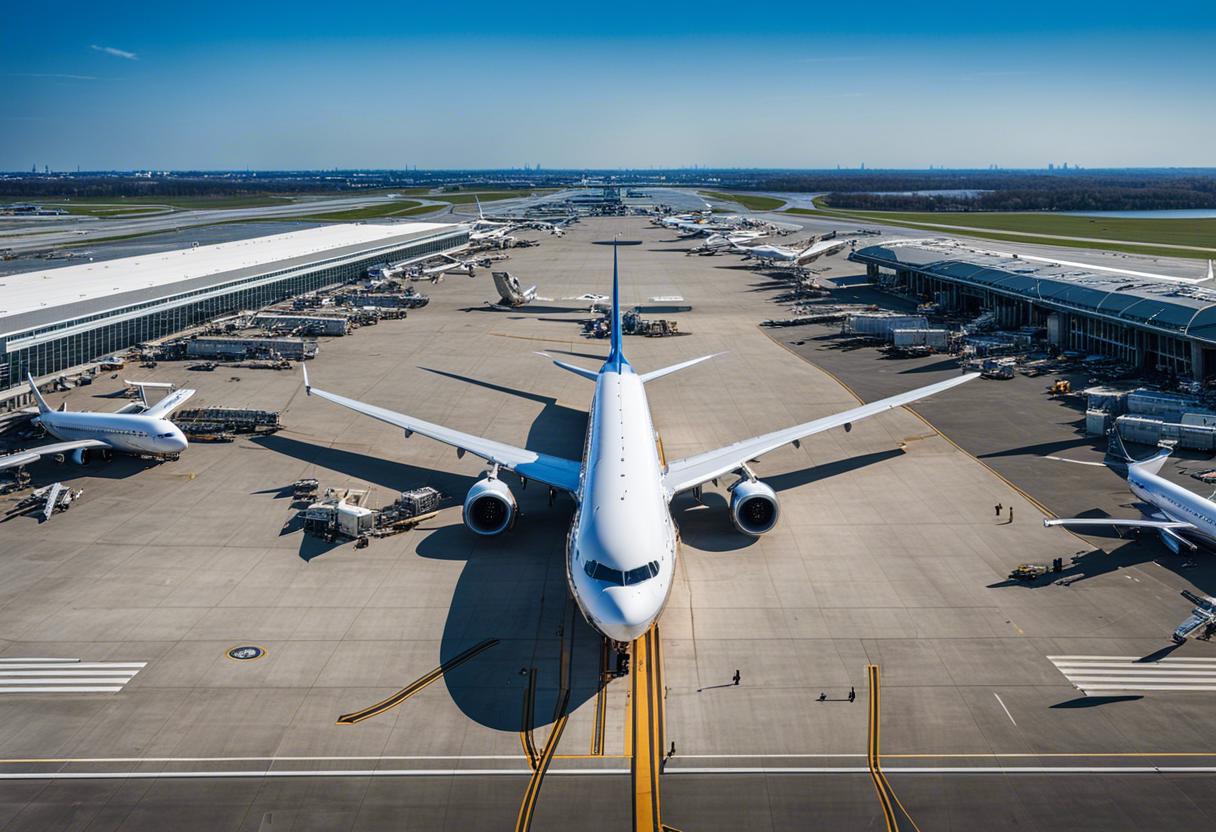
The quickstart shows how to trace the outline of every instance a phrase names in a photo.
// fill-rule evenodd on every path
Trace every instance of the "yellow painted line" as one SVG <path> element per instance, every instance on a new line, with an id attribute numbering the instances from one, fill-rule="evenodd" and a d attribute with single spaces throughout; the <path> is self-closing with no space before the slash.
<path id="1" fill-rule="evenodd" d="M 661 832 L 659 783 L 662 749 L 660 745 L 662 732 L 661 696 L 656 687 L 662 675 L 656 666 L 657 652 L 654 645 L 658 637 L 658 626 L 652 626 L 645 634 L 633 642 L 633 655 L 631 663 L 631 689 L 633 702 L 631 731 L 633 738 L 631 773 L 634 832 Z"/>
<path id="2" fill-rule="evenodd" d="M 878 793 L 889 832 L 896 832 L 900 829 L 899 816 L 893 808 L 898 806 L 899 812 L 916 832 L 920 832 L 919 827 L 899 799 L 881 767 L 880 738 L 880 674 L 878 665 L 867 665 L 867 671 L 870 694 L 868 760 L 868 765 Z"/>
<path id="3" fill-rule="evenodd" d="M 878 796 L 887 832 L 898 832 L 898 827 L 891 804 L 879 772 L 879 680 L 878 665 L 867 665 L 866 669 L 868 678 L 869 698 L 867 741 L 867 766 Z"/>
<path id="4" fill-rule="evenodd" d="M 600 670 L 595 706 L 593 730 L 590 754 L 593 756 L 603 756 L 606 725 L 607 695 L 610 654 L 610 646 L 607 638 L 602 638 L 601 643 Z"/>
<path id="5" fill-rule="evenodd" d="M 530 828 L 544 776 L 554 758 L 557 746 L 568 720 L 567 708 L 569 695 L 568 690 L 566 694 L 559 702 L 560 715 L 556 721 L 539 759 L 538 764 L 531 775 L 517 819 L 516 832 L 527 832 Z"/>
<path id="6" fill-rule="evenodd" d="M 528 760 L 530 766 L 534 771 L 537 767 L 538 757 L 535 745 L 533 726 L 534 716 L 534 708 L 537 672 L 535 666 L 529 670 L 529 682 L 524 696 L 520 735 L 525 755 Z"/>
<path id="7" fill-rule="evenodd" d="M 352 725 L 392 709 L 428 686 L 444 674 L 498 643 L 498 639 L 487 639 L 451 659 L 386 699 L 362 710 L 342 715 L 337 720 L 338 725 Z"/>

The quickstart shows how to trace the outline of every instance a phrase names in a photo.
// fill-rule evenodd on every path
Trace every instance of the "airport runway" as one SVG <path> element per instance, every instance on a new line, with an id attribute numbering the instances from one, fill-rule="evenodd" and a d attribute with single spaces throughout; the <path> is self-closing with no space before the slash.
<path id="1" fill-rule="evenodd" d="M 197 404 L 282 408 L 286 430 L 266 438 L 192 447 L 177 463 L 34 468 L 38 484 L 60 479 L 86 490 L 78 505 L 42 525 L 23 517 L 0 525 L 0 660 L 50 658 L 138 665 L 116 693 L 0 694 L 0 829 L 156 830 L 631 829 L 659 822 L 683 830 L 890 829 L 889 806 L 897 828 L 946 829 L 1175 829 L 1216 820 L 1216 724 L 1210 719 L 1216 649 L 1199 641 L 1162 653 L 1181 610 L 1175 591 L 1139 568 L 1104 572 L 1073 588 L 1005 586 L 1011 565 L 1074 555 L 1078 539 L 1043 525 L 1035 504 L 911 412 L 897 411 L 765 456 L 755 468 L 782 496 L 782 524 L 757 542 L 736 535 L 725 512 L 725 488 L 707 488 L 704 507 L 682 497 L 674 507 L 683 542 L 673 598 L 633 675 L 601 685 L 602 642 L 570 609 L 562 570 L 569 498 L 549 507 L 543 488 L 515 489 L 525 514 L 506 537 L 480 540 L 462 528 L 458 501 L 482 469 L 474 459 L 304 395 L 298 374 L 244 369 L 195 373 L 167 363 L 126 375 L 198 386 Z M 695 307 L 677 317 L 684 338 L 626 340 L 631 362 L 642 370 L 721 350 L 727 355 L 651 385 L 649 396 L 668 459 L 853 406 L 850 391 L 755 326 L 774 314 L 771 284 L 730 258 L 683 257 L 684 242 L 637 219 L 587 220 L 504 263 L 549 298 L 607 290 L 611 253 L 589 242 L 619 234 L 646 242 L 621 253 L 626 300 L 680 293 Z M 309 370 L 315 385 L 475 433 L 577 457 L 591 385 L 532 354 L 536 349 L 593 368 L 607 345 L 581 339 L 575 301 L 501 313 L 487 308 L 494 291 L 485 271 L 428 288 L 429 307 L 325 343 Z M 360 550 L 303 537 L 282 487 L 308 475 L 327 486 L 373 488 L 372 504 L 389 504 L 397 491 L 430 483 L 458 499 L 432 523 Z M 114 410 L 117 379 L 72 392 L 72 404 Z M 1069 678 L 1094 685 L 1089 656 L 1129 689 L 1085 697 Z M 236 662 L 225 652 L 245 643 L 265 648 L 265 658 Z M 338 719 L 397 696 L 401 700 L 349 725 Z M 870 664 L 881 670 L 881 710 L 870 707 Z M 1195 682 L 1187 692 L 1150 690 L 1171 675 Z M 1013 524 L 992 517 L 995 503 L 1016 508 Z M 933 379 L 910 373 L 907 388 Z"/>
<path id="2" fill-rule="evenodd" d="M 425 197 L 408 197 L 380 192 L 361 196 L 321 197 L 300 196 L 277 205 L 246 208 L 192 209 L 109 219 L 79 216 L 33 220 L 0 220 L 0 250 L 6 249 L 18 253 L 44 250 L 54 246 L 93 245 L 97 241 L 120 237 L 149 234 L 226 222 L 254 222 L 268 218 L 289 218 L 293 216 L 308 216 L 322 212 L 347 211 L 396 200 L 430 203 Z M 445 203 L 434 202 L 436 208 L 444 207 Z"/>

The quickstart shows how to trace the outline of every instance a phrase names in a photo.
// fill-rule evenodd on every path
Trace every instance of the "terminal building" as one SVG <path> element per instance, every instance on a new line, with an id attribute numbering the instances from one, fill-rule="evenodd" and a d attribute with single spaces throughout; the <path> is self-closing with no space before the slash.
<path id="1" fill-rule="evenodd" d="M 1047 258 L 994 252 L 954 240 L 925 239 L 900 241 L 856 249 L 849 259 L 866 265 L 870 277 L 947 309 L 974 314 L 990 311 L 999 327 L 1013 329 L 1027 326 L 1045 329 L 1048 341 L 1062 349 L 1109 356 L 1136 368 L 1173 373 L 1200 380 L 1216 373 L 1216 287 L 1161 275 L 1057 261 Z"/>
<path id="2" fill-rule="evenodd" d="M 383 225 L 357 224 L 331 225 L 273 235 L 0 277 L 0 391 L 20 382 L 27 371 L 38 377 L 83 364 L 149 341 L 162 338 L 227 313 L 257 309 L 287 298 L 353 280 L 377 264 L 407 262 L 458 250 L 468 244 L 467 226 L 421 222 Z"/>

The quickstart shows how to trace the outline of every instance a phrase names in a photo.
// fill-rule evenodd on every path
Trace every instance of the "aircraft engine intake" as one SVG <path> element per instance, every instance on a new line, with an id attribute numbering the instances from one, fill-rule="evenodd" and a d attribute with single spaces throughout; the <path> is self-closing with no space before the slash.
<path id="1" fill-rule="evenodd" d="M 497 478 L 490 477 L 479 480 L 469 491 L 463 505 L 463 519 L 466 526 L 478 535 L 493 536 L 508 530 L 514 525 L 517 512 L 517 503 L 508 486 Z"/>
<path id="2" fill-rule="evenodd" d="M 778 499 L 773 489 L 762 481 L 745 479 L 735 485 L 731 490 L 730 511 L 733 524 L 740 532 L 754 537 L 758 537 L 772 530 L 778 521 L 780 512 Z"/>
<path id="3" fill-rule="evenodd" d="M 71 459 L 74 464 L 83 466 L 88 464 L 90 460 L 90 456 L 89 449 L 85 448 L 78 448 L 71 452 Z"/>

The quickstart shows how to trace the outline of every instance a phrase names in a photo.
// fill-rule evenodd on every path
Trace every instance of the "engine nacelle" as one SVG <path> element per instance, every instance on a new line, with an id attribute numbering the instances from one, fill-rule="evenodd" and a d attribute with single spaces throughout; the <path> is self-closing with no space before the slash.
<path id="1" fill-rule="evenodd" d="M 486 478 L 478 481 L 469 491 L 463 504 L 463 519 L 465 524 L 471 531 L 484 536 L 493 536 L 508 530 L 514 525 L 517 513 L 517 503 L 508 486 L 497 478 Z"/>
<path id="2" fill-rule="evenodd" d="M 754 537 L 758 537 L 772 530 L 778 522 L 780 512 L 779 503 L 774 490 L 766 484 L 757 480 L 744 479 L 735 485 L 731 490 L 730 510 L 732 522 L 740 532 Z"/>
<path id="3" fill-rule="evenodd" d="M 77 465 L 87 465 L 90 460 L 89 448 L 77 448 L 72 452 L 71 457 L 72 462 Z"/>

